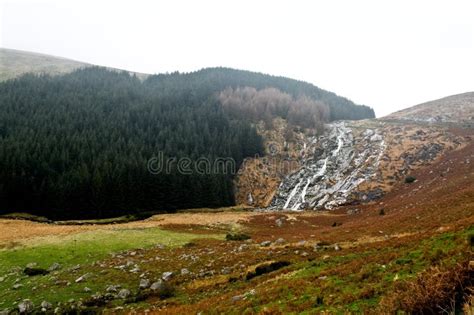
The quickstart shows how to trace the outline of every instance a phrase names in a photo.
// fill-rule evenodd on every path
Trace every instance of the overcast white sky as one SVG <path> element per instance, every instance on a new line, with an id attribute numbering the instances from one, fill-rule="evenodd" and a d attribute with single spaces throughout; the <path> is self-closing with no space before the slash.
<path id="1" fill-rule="evenodd" d="M 379 116 L 426 101 L 450 95 L 474 90 L 474 1 L 401 1 L 359 0 L 337 1 L 215 0 L 131 1 L 43 0 L 0 0 L 0 46 L 55 55 L 101 65 L 148 73 L 197 70 L 204 67 L 223 66 L 285 76 L 306 81 L 349 98 L 357 103 L 374 107 Z"/>

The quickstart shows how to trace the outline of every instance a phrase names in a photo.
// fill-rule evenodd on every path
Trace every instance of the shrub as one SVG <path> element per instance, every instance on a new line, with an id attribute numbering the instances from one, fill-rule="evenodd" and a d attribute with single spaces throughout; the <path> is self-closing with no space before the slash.
<path id="1" fill-rule="evenodd" d="M 249 235 L 242 233 L 228 233 L 226 236 L 226 240 L 231 241 L 240 241 L 247 240 L 251 238 Z"/>

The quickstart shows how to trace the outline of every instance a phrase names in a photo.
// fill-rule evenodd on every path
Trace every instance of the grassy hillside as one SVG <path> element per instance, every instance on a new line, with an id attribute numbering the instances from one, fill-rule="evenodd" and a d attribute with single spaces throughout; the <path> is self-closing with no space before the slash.
<path id="1" fill-rule="evenodd" d="M 14 78 L 26 73 L 45 73 L 54 75 L 68 73 L 76 69 L 91 66 L 89 64 L 68 59 L 41 54 L 10 49 L 0 48 L 0 81 L 4 81 L 9 79 Z"/>
<path id="2" fill-rule="evenodd" d="M 27 73 L 44 74 L 56 75 L 69 73 L 77 69 L 94 66 L 91 64 L 60 57 L 37 53 L 4 48 L 0 48 L 0 82 L 10 79 L 15 78 Z M 145 74 L 131 72 L 137 75 L 140 79 L 144 79 L 149 75 Z M 109 68 L 111 70 L 121 71 L 121 70 Z"/>
<path id="3" fill-rule="evenodd" d="M 391 114 L 385 117 L 384 119 L 391 120 L 404 120 L 424 122 L 435 123 L 461 123 L 465 125 L 469 125 L 474 126 L 474 92 L 470 92 L 466 93 L 460 94 L 450 96 L 420 104 Z"/>

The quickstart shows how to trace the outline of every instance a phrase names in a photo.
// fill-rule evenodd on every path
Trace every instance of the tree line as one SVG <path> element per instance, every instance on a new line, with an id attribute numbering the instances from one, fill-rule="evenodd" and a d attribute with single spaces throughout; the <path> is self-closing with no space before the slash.
<path id="1" fill-rule="evenodd" d="M 188 74 L 175 73 L 151 76 L 143 82 L 127 73 L 110 71 L 102 68 L 92 67 L 61 76 L 27 75 L 0 84 L 0 212 L 27 212 L 56 219 L 94 218 L 152 211 L 173 211 L 181 208 L 214 207 L 234 204 L 232 175 L 226 172 L 206 174 L 181 174 L 175 166 L 170 173 L 151 174 L 146 164 L 161 151 L 166 159 L 185 157 L 195 160 L 205 158 L 211 160 L 222 157 L 235 159 L 237 169 L 245 157 L 263 154 L 262 139 L 257 133 L 250 119 L 233 115 L 223 106 L 218 93 L 228 87 L 251 86 L 257 91 L 273 85 L 275 80 L 281 84 L 284 79 L 227 69 L 210 69 Z M 313 97 L 299 93 L 305 91 L 290 79 L 285 92 L 311 111 Z M 342 99 L 341 104 L 356 111 L 360 108 Z M 333 116 L 331 102 L 328 106 L 330 113 L 321 113 L 331 120 Z M 338 97 L 320 91 L 325 98 Z M 285 109 L 287 117 L 291 117 L 291 107 Z M 367 118 L 359 112 L 355 117 Z"/>

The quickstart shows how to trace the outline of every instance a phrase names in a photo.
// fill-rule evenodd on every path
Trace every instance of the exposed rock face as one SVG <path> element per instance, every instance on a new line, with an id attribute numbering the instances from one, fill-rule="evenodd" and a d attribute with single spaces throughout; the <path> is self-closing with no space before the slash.
<path id="1" fill-rule="evenodd" d="M 449 150 L 461 149 L 469 140 L 450 128 L 454 127 L 474 125 L 474 93 L 467 93 L 419 105 L 393 114 L 384 118 L 358 121 L 341 121 L 327 125 L 322 136 L 314 129 L 305 129 L 295 126 L 290 126 L 284 119 L 274 119 L 272 129 L 268 129 L 262 122 L 257 129 L 264 139 L 266 149 L 265 156 L 247 159 L 237 174 L 235 185 L 237 203 L 274 210 L 332 209 L 343 204 L 369 202 L 380 198 L 397 184 L 402 183 L 412 170 L 422 167 L 428 167 L 436 159 Z"/>
<path id="2" fill-rule="evenodd" d="M 276 195 L 270 207 L 278 209 L 289 209 L 294 210 L 331 208 L 348 202 L 353 191 L 363 182 L 377 176 L 379 163 L 385 149 L 385 144 L 383 136 L 378 129 L 367 129 L 363 132 L 361 137 L 355 138 L 352 129 L 347 126 L 345 122 L 338 122 L 328 126 L 328 132 L 319 138 L 309 137 L 306 146 L 306 158 L 301 169 L 289 176 L 281 184 Z"/>
<path id="3" fill-rule="evenodd" d="M 308 137 L 302 157 L 301 168 L 288 176 L 282 181 L 271 204 L 270 209 L 280 210 L 285 209 L 297 211 L 307 209 L 332 209 L 340 205 L 356 202 L 367 202 L 381 198 L 385 192 L 390 191 L 395 184 L 402 182 L 404 177 L 413 169 L 428 165 L 445 151 L 464 147 L 465 140 L 438 126 L 422 126 L 414 124 L 400 124 L 376 120 L 369 120 L 356 122 L 338 122 L 328 125 L 326 133 L 318 138 L 314 137 Z"/>

